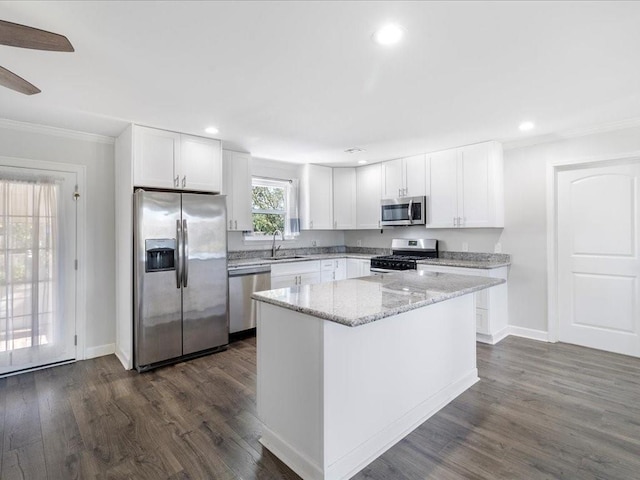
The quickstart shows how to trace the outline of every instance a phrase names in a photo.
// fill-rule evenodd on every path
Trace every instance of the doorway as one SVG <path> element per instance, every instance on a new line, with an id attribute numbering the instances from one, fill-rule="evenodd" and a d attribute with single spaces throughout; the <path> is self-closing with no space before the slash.
<path id="1" fill-rule="evenodd" d="M 600 163 L 561 167 L 556 170 L 556 188 L 557 316 L 557 337 L 560 341 L 618 353 L 640 357 L 640 231 L 640 160 Z"/>
<path id="2" fill-rule="evenodd" d="M 0 376 L 77 359 L 76 313 L 77 205 L 75 192 L 78 184 L 78 173 L 51 169 L 30 168 L 2 165 L 0 169 Z"/>

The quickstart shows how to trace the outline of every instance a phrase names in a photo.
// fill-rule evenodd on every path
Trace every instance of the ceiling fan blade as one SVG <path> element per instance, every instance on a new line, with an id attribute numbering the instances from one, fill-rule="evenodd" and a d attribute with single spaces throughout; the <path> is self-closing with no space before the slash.
<path id="1" fill-rule="evenodd" d="M 74 48 L 65 36 L 27 26 L 0 20 L 0 44 L 17 47 L 41 50 L 69 52 L 73 52 Z"/>
<path id="2" fill-rule="evenodd" d="M 19 76 L 8 70 L 0 66 L 0 85 L 1 85 L 27 95 L 31 95 L 36 94 L 41 92 L 41 90 Z"/>

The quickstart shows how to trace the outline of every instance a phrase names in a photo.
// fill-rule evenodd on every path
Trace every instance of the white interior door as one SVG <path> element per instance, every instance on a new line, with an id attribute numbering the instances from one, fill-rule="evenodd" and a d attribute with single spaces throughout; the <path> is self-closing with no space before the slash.
<path id="1" fill-rule="evenodd" d="M 0 375 L 74 359 L 76 358 L 76 273 L 74 265 L 76 254 L 76 207 L 73 194 L 77 183 L 76 173 L 9 167 L 2 166 L 0 170 Z"/>
<path id="2" fill-rule="evenodd" d="M 558 294 L 559 340 L 565 342 L 640 357 L 640 313 L 638 309 L 640 297 L 640 245 L 638 226 L 640 215 L 640 161 L 629 164 L 575 169 L 558 172 L 558 229 Z"/>

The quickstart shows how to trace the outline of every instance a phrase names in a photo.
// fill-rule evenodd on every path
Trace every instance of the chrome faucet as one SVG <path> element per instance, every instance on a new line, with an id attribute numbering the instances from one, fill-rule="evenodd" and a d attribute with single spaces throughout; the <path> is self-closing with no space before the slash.
<path id="1" fill-rule="evenodd" d="M 276 237 L 279 233 L 280 234 L 282 238 L 282 240 L 284 240 L 284 236 L 282 232 L 280 230 L 276 230 L 273 234 L 272 254 L 272 257 L 276 257 L 277 250 L 279 250 L 281 246 L 280 244 L 276 249 Z"/>

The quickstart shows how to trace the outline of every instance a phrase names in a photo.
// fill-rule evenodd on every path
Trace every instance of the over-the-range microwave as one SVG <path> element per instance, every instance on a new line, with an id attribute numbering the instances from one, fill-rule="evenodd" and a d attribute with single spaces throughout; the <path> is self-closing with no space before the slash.
<path id="1" fill-rule="evenodd" d="M 381 199 L 381 226 L 387 226 L 412 225 L 424 225 L 426 222 L 426 196 L 416 196 L 412 197 L 403 197 L 391 199 Z"/>

